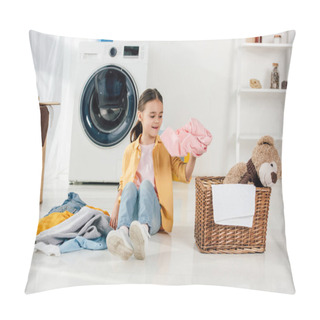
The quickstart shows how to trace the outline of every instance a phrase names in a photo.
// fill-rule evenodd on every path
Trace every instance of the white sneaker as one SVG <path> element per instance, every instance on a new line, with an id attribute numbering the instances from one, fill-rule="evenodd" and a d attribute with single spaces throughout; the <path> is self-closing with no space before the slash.
<path id="1" fill-rule="evenodd" d="M 150 238 L 150 236 L 148 232 L 145 227 L 141 225 L 139 221 L 133 221 L 130 226 L 129 232 L 130 234 L 130 238 L 132 242 L 133 248 L 133 252 L 136 259 L 143 260 L 145 257 L 146 250 L 148 242 L 148 238 Z"/>
<path id="2" fill-rule="evenodd" d="M 122 259 L 124 260 L 128 260 L 129 258 L 133 253 L 133 249 L 130 238 L 129 238 L 128 234 L 125 230 L 121 229 L 117 229 L 119 230 L 112 230 L 108 233 L 107 240 L 107 247 L 109 251 L 113 254 L 118 256 Z"/>

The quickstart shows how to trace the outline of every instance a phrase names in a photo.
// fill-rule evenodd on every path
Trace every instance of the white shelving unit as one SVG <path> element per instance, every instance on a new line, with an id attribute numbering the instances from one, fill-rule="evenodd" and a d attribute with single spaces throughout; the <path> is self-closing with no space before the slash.
<path id="1" fill-rule="evenodd" d="M 249 97 L 257 101 L 257 108 L 259 108 L 259 101 L 261 102 L 272 97 L 279 99 L 281 97 L 285 98 L 286 89 L 269 89 L 266 85 L 270 86 L 270 82 L 263 85 L 261 89 L 254 89 L 249 86 L 249 82 L 250 78 L 255 78 L 254 76 L 250 77 L 250 76 L 246 79 L 247 87 L 243 85 L 243 72 L 241 72 L 243 62 L 250 51 L 251 57 L 262 55 L 262 57 L 272 54 L 272 52 L 276 52 L 277 57 L 281 57 L 281 63 L 285 64 L 284 74 L 288 75 L 288 70 L 291 54 L 292 53 L 287 51 L 292 49 L 292 44 L 257 43 L 242 43 L 244 42 L 238 44 L 238 52 L 237 56 L 238 68 L 238 79 L 237 83 L 238 85 L 236 102 L 237 112 L 236 135 L 236 162 L 240 162 L 240 153 L 241 143 L 245 141 L 256 141 L 262 136 L 258 134 L 249 134 L 241 132 L 241 110 L 246 107 L 243 103 L 243 97 Z M 271 61 L 264 61 L 264 65 L 260 67 L 265 69 L 263 70 L 258 70 L 261 72 L 266 71 L 264 66 L 269 64 L 271 68 L 273 62 L 279 62 L 270 60 Z M 275 141 L 282 143 L 282 139 L 280 135 L 272 135 Z M 270 80 L 271 78 L 271 71 L 270 73 Z M 288 79 L 286 78 L 281 80 L 286 80 Z M 281 81 L 279 85 L 281 88 Z M 252 115 L 253 119 L 254 115 Z"/>

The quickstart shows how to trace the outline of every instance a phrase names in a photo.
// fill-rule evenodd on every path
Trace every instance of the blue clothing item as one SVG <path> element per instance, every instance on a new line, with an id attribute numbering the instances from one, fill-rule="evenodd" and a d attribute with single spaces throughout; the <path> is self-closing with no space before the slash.
<path id="1" fill-rule="evenodd" d="M 102 250 L 107 249 L 106 241 L 106 237 L 102 236 L 98 238 L 89 240 L 81 236 L 78 236 L 74 238 L 64 242 L 63 244 L 59 246 L 61 254 L 85 249 L 94 250 Z"/>
<path id="2" fill-rule="evenodd" d="M 126 226 L 129 228 L 132 221 L 137 220 L 142 224 L 148 224 L 149 230 L 150 235 L 156 234 L 159 230 L 161 226 L 161 207 L 153 186 L 149 180 L 145 180 L 140 184 L 139 191 L 136 186 L 133 182 L 127 183 L 124 188 L 121 195 L 121 199 L 118 218 L 118 223 L 117 230 L 122 226 Z"/>
<path id="3" fill-rule="evenodd" d="M 80 198 L 78 194 L 73 192 L 69 192 L 68 195 L 68 199 L 65 200 L 62 205 L 54 207 L 49 211 L 50 212 L 44 216 L 47 216 L 54 212 L 61 212 L 68 211 L 74 214 L 75 213 L 79 211 L 83 206 L 86 206 L 86 202 L 85 204 Z"/>

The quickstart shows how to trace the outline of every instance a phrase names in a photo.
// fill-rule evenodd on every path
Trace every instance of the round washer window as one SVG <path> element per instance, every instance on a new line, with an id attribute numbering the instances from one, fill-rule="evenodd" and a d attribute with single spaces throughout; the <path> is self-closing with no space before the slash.
<path id="1" fill-rule="evenodd" d="M 133 124 L 135 118 L 137 107 L 137 92 L 133 80 L 127 72 L 118 66 L 110 65 L 97 70 L 89 79 L 84 89 L 81 99 L 80 111 L 82 124 L 85 131 L 88 136 L 92 141 L 100 146 L 107 147 L 113 146 L 121 142 L 128 134 Z"/>

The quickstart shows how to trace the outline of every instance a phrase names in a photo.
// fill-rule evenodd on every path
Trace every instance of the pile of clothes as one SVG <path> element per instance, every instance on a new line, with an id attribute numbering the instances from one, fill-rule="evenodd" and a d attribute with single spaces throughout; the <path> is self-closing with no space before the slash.
<path id="1" fill-rule="evenodd" d="M 53 208 L 42 218 L 39 221 L 35 245 L 35 251 L 40 251 L 48 255 L 58 256 L 63 253 L 86 249 L 95 250 L 100 250 L 107 249 L 106 240 L 107 235 L 112 229 L 109 224 L 110 217 L 108 212 L 88 205 L 82 201 L 77 193 L 70 192 L 67 199 L 59 206 Z"/>

